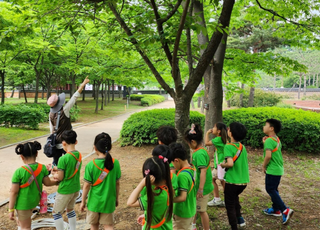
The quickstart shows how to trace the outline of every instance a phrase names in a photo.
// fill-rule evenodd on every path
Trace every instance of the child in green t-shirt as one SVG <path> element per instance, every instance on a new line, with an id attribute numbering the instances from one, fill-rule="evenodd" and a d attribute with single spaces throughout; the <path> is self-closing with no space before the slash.
<path id="1" fill-rule="evenodd" d="M 210 193 L 213 191 L 212 176 L 211 170 L 207 170 L 210 168 L 210 158 L 208 152 L 203 147 L 203 133 L 199 124 L 192 124 L 191 129 L 187 130 L 184 138 L 190 147 L 193 151 L 192 159 L 192 163 L 196 170 L 195 190 L 197 191 L 197 203 L 196 208 L 197 206 L 197 211 L 200 215 L 202 223 L 203 230 L 209 230 L 209 217 L 207 213 L 207 205 Z M 196 229 L 196 217 L 193 224 L 193 229 Z"/>
<path id="2" fill-rule="evenodd" d="M 177 131 L 174 127 L 168 126 L 162 126 L 157 130 L 156 134 L 158 139 L 158 144 L 160 145 L 164 145 L 168 146 L 169 144 L 174 143 L 177 141 Z M 170 160 L 170 169 L 172 174 L 176 174 L 176 170 Z M 174 175 L 173 178 L 175 177 Z"/>
<path id="3" fill-rule="evenodd" d="M 208 206 L 224 206 L 224 202 L 221 199 L 219 193 L 218 184 L 217 186 L 216 180 L 219 179 L 224 190 L 225 185 L 224 176 L 225 172 L 224 168 L 221 167 L 221 163 L 225 162 L 224 161 L 224 148 L 227 142 L 228 135 L 227 134 L 227 127 L 224 123 L 220 122 L 217 122 L 212 129 L 209 129 L 206 134 L 205 140 L 205 144 L 206 146 L 210 146 L 214 145 L 215 149 L 214 160 L 214 168 L 212 171 L 214 189 L 213 194 L 214 192 L 214 198 L 210 201 L 208 202 Z M 216 137 L 210 140 L 209 135 L 212 134 L 216 136 Z"/>
<path id="4" fill-rule="evenodd" d="M 173 201 L 173 191 L 169 172 L 165 170 L 165 163 L 167 163 L 166 159 L 161 159 L 158 157 L 152 157 L 147 159 L 144 163 L 142 170 L 144 177 L 128 198 L 127 205 L 131 207 L 140 207 L 144 211 L 144 215 L 139 216 L 138 223 L 142 225 L 144 230 L 156 229 L 163 230 L 172 230 L 172 223 Z M 146 188 L 146 192 L 142 192 L 145 186 Z M 163 172 L 167 172 L 164 175 Z M 140 193 L 142 195 L 139 197 Z"/>
<path id="5" fill-rule="evenodd" d="M 226 169 L 225 178 L 225 189 L 224 193 L 225 201 L 225 205 L 227 212 L 228 219 L 231 226 L 232 230 L 238 230 L 238 223 L 241 227 L 245 227 L 245 221 L 241 214 L 241 207 L 239 201 L 239 196 L 244 190 L 249 182 L 249 169 L 248 165 L 247 152 L 245 147 L 239 142 L 246 137 L 247 132 L 246 128 L 242 123 L 234 122 L 230 124 L 228 131 L 228 135 L 232 141 L 227 144 L 224 149 L 224 155 L 227 163 L 222 163 L 221 166 Z"/>
<path id="6" fill-rule="evenodd" d="M 76 230 L 76 214 L 74 210 L 74 206 L 77 198 L 79 196 L 80 184 L 80 172 L 82 164 L 82 157 L 80 153 L 74 148 L 77 143 L 77 135 L 75 131 L 71 130 L 67 130 L 62 133 L 61 137 L 63 149 L 66 151 L 66 154 L 59 159 L 58 166 L 55 166 L 53 170 L 54 174 L 54 179 L 60 181 L 53 209 L 53 214 L 55 225 L 57 230 L 64 230 L 64 225 L 62 217 L 62 214 L 66 208 L 70 230 Z"/>
<path id="7" fill-rule="evenodd" d="M 41 147 L 40 143 L 36 141 L 32 142 L 28 142 L 24 144 L 18 144 L 15 149 L 16 154 L 20 156 L 22 160 L 25 165 L 17 169 L 14 173 L 12 180 L 12 185 L 10 190 L 9 209 L 9 219 L 14 220 L 14 215 L 16 211 L 18 221 L 17 222 L 19 228 L 24 229 L 31 229 L 31 218 L 33 209 L 38 205 L 41 197 L 42 189 L 42 183 L 46 186 L 50 186 L 57 185 L 57 182 L 52 180 L 48 177 L 49 173 L 45 165 L 36 162 L 36 158 Z"/>
<path id="8" fill-rule="evenodd" d="M 173 200 L 174 204 L 173 215 L 173 230 L 188 230 L 191 228 L 194 217 L 196 213 L 196 191 L 194 187 L 194 174 L 195 170 L 193 166 L 194 165 L 190 165 L 187 158 L 188 156 L 186 151 L 180 143 L 173 143 L 169 145 L 173 155 L 173 163 L 176 169 L 178 170 L 177 177 L 178 188 L 176 192 L 176 196 Z"/>
<path id="9" fill-rule="evenodd" d="M 113 229 L 114 221 L 114 212 L 119 203 L 118 199 L 120 184 L 119 180 L 121 176 L 120 164 L 118 160 L 111 157 L 110 152 L 112 145 L 111 137 L 106 133 L 103 132 L 95 137 L 94 146 L 95 151 L 98 157 L 88 163 L 85 168 L 84 182 L 81 207 L 80 205 L 80 210 L 84 211 L 86 204 L 86 199 L 89 192 L 87 208 L 87 223 L 91 225 L 91 229 L 99 230 L 99 224 L 103 224 L 105 229 Z"/>
<path id="10" fill-rule="evenodd" d="M 265 179 L 265 185 L 267 193 L 269 194 L 273 203 L 271 208 L 268 208 L 262 211 L 267 215 L 278 216 L 282 216 L 282 223 L 284 224 L 288 223 L 289 220 L 293 214 L 294 211 L 291 209 L 286 207 L 280 196 L 278 191 L 278 187 L 280 183 L 281 177 L 284 174 L 283 161 L 281 150 L 282 146 L 280 140 L 277 136 L 281 129 L 281 121 L 274 119 L 267 119 L 264 128 L 263 126 L 263 131 L 267 136 L 263 137 L 264 151 L 264 155 L 263 172 L 266 174 Z"/>

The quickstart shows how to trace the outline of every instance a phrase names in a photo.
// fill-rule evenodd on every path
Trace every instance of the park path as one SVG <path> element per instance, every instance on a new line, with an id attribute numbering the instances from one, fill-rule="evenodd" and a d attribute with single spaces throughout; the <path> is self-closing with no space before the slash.
<path id="1" fill-rule="evenodd" d="M 78 127 L 74 127 L 74 129 L 77 133 L 78 139 L 77 149 L 82 153 L 83 157 L 89 154 L 93 151 L 93 142 L 96 135 L 102 132 L 107 132 L 111 136 L 112 140 L 117 140 L 120 136 L 120 131 L 122 127 L 124 121 L 133 113 L 151 109 L 160 108 L 174 108 L 174 103 L 172 99 L 161 103 L 132 112 L 109 118 L 103 121 L 98 122 Z M 15 152 L 15 146 L 9 146 L 11 147 L 4 148 L 0 150 L 0 172 L 2 184 L 0 191 L 0 202 L 1 202 L 9 197 L 9 192 L 11 185 L 11 178 L 13 174 L 16 169 L 23 165 L 23 162 Z M 40 150 L 37 159 L 37 161 L 43 164 L 47 164 L 52 162 L 52 158 L 48 158 L 43 154 L 43 150 Z M 43 145 L 45 144 L 47 137 L 42 137 L 34 139 Z"/>

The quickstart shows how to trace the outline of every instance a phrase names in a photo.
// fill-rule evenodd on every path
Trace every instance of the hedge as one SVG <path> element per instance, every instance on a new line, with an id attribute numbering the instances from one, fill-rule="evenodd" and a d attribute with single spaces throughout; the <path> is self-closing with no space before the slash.
<path id="1" fill-rule="evenodd" d="M 129 145 L 140 146 L 143 144 L 156 144 L 157 142 L 156 132 L 159 127 L 165 125 L 169 126 L 174 127 L 175 109 L 154 109 L 152 110 L 144 111 L 136 113 L 130 116 L 123 124 L 122 129 L 120 133 L 121 141 L 121 145 L 124 146 Z M 204 125 L 204 116 L 198 112 L 194 111 L 190 111 L 190 123 L 199 123 Z"/>
<path id="2" fill-rule="evenodd" d="M 141 101 L 141 105 L 144 106 L 151 106 L 151 105 L 159 103 L 164 101 L 165 99 L 164 97 L 160 95 L 148 94 L 134 94 L 130 95 L 130 97 L 131 100 L 136 100 Z"/>
<path id="3" fill-rule="evenodd" d="M 39 127 L 39 123 L 43 122 L 45 118 L 48 119 L 48 114 L 45 113 L 44 110 L 36 108 L 32 108 L 25 105 L 6 105 L 0 106 L 0 124 L 4 124 L 7 127 L 13 126 L 20 127 L 27 127 L 33 129 L 38 129 Z"/>
<path id="4" fill-rule="evenodd" d="M 261 107 L 270 106 L 274 106 L 281 101 L 282 97 L 283 96 L 278 95 L 273 92 L 266 92 L 260 89 L 255 89 L 254 100 L 254 107 Z M 230 100 L 230 102 L 231 106 L 235 106 L 240 107 L 240 94 L 234 94 Z M 243 94 L 243 107 L 248 107 L 249 95 L 249 90 L 245 90 Z"/>
<path id="5" fill-rule="evenodd" d="M 223 112 L 223 120 L 227 125 L 235 121 L 243 123 L 247 127 L 248 133 L 246 139 L 241 142 L 246 145 L 253 147 L 262 147 L 262 138 L 264 134 L 262 130 L 266 119 L 271 118 L 279 119 L 282 123 L 282 131 L 278 134 L 281 140 L 284 150 L 307 152 L 320 153 L 320 114 L 314 112 L 292 109 L 269 107 L 261 107 L 259 108 L 247 108 L 231 110 L 227 110 Z M 168 125 L 174 127 L 174 109 L 155 109 L 132 114 L 124 123 L 120 134 L 122 146 L 129 145 L 155 144 L 157 142 L 156 133 L 157 129 L 163 125 Z M 194 111 L 190 111 L 190 123 L 200 123 L 204 127 L 205 120 L 204 115 Z"/>

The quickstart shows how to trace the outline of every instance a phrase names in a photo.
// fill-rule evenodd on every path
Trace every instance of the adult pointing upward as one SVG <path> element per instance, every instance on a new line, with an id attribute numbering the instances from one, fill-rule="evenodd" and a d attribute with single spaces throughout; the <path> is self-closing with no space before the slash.
<path id="1" fill-rule="evenodd" d="M 87 76 L 83 82 L 81 84 L 78 89 L 73 95 L 69 101 L 64 106 L 65 100 L 65 93 L 61 93 L 58 97 L 56 94 L 49 97 L 47 101 L 47 104 L 51 107 L 49 115 L 50 134 L 55 132 L 55 128 L 57 123 L 58 113 L 60 110 L 60 115 L 58 127 L 56 131 L 57 136 L 56 137 L 57 144 L 56 147 L 58 150 L 53 158 L 53 165 L 58 165 L 58 161 L 59 159 L 65 152 L 63 149 L 61 142 L 61 134 L 66 130 L 71 130 L 72 128 L 70 117 L 70 110 L 74 105 L 78 97 L 79 97 L 85 86 L 90 81 Z"/>

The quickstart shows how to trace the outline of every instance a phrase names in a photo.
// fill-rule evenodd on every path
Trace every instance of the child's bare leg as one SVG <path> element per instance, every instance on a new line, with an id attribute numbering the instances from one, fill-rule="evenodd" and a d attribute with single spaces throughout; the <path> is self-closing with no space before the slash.
<path id="1" fill-rule="evenodd" d="M 31 230 L 31 218 L 26 220 L 20 221 L 22 220 L 17 221 L 19 222 L 20 229 L 23 230 Z"/>
<path id="2" fill-rule="evenodd" d="M 91 224 L 91 226 L 90 230 L 99 230 L 99 223 L 95 224 Z"/>
<path id="3" fill-rule="evenodd" d="M 221 197 L 219 195 L 219 191 L 218 184 L 216 182 L 217 179 L 215 178 L 214 177 L 212 181 L 214 186 L 213 194 L 214 192 L 214 197 L 217 198 Z"/>
<path id="4" fill-rule="evenodd" d="M 225 189 L 225 181 L 224 180 L 220 180 L 221 184 L 223 188 L 223 192 Z"/>
<path id="5" fill-rule="evenodd" d="M 107 230 L 113 230 L 113 228 L 114 230 L 113 225 L 104 225 L 104 229 Z"/>
<path id="6" fill-rule="evenodd" d="M 204 230 L 209 230 L 210 226 L 209 225 L 209 217 L 207 213 L 208 212 L 199 212 L 201 219 L 202 225 Z"/>

